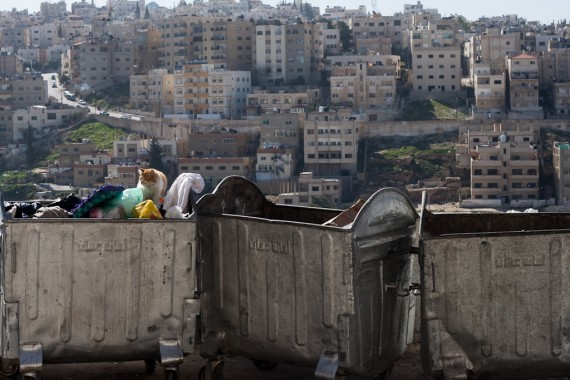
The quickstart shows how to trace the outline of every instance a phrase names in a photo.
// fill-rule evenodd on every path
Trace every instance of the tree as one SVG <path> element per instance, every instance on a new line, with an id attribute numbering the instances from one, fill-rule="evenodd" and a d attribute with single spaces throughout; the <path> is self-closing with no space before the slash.
<path id="1" fill-rule="evenodd" d="M 315 16 L 314 14 L 312 5 L 309 3 L 304 3 L 303 6 L 303 12 L 306 17 L 308 20 L 312 20 Z"/>
<path id="2" fill-rule="evenodd" d="M 141 13 L 139 2 L 138 1 L 136 2 L 135 17 L 136 19 L 140 19 Z"/>
<path id="3" fill-rule="evenodd" d="M 340 40 L 342 48 L 342 52 L 347 52 L 351 51 L 353 43 L 352 38 L 352 32 L 351 30 L 345 22 L 341 21 L 337 21 L 336 26 L 338 27 L 336 28 L 340 30 Z"/>
<path id="4" fill-rule="evenodd" d="M 146 6 L 145 9 L 144 19 L 148 19 L 147 20 L 151 18 L 150 15 L 148 8 L 148 6 Z"/>
<path id="5" fill-rule="evenodd" d="M 164 149 L 159 143 L 157 139 L 151 137 L 149 147 L 149 163 L 150 167 L 161 171 L 165 172 L 167 168 L 163 161 L 164 153 Z"/>
<path id="6" fill-rule="evenodd" d="M 26 154 L 26 159 L 28 168 L 32 168 L 34 166 L 34 162 L 35 156 L 33 143 L 34 143 L 33 129 L 28 121 L 28 126 L 27 130 L 24 131 L 24 136 L 23 136 L 26 142 L 27 147 Z"/>

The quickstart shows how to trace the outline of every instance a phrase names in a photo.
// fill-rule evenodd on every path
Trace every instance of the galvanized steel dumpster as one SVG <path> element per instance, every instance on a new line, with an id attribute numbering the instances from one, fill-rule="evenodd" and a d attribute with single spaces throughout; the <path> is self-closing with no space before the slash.
<path id="1" fill-rule="evenodd" d="M 199 312 L 199 301 L 195 299 L 196 281 L 195 271 L 196 249 L 195 239 L 196 223 L 185 220 L 158 220 L 46 219 L 10 219 L 4 214 L 0 223 L 1 253 L 0 257 L 1 275 L 0 311 L 2 319 L 0 330 L 0 353 L 3 373 L 8 374 L 20 366 L 20 371 L 34 377 L 44 363 L 146 360 L 148 371 L 152 370 L 157 359 L 165 366 L 167 379 L 177 378 L 176 368 L 185 354 L 194 352 L 196 317 Z"/>
<path id="2" fill-rule="evenodd" d="M 415 301 L 409 291 L 411 274 L 411 259 L 417 215 L 409 200 L 396 189 L 384 189 L 377 192 L 360 209 L 353 223 L 343 227 L 326 226 L 327 221 L 339 215 L 343 211 L 305 207 L 277 205 L 267 201 L 255 185 L 244 178 L 235 176 L 224 179 L 211 194 L 203 196 L 197 204 L 199 244 L 202 331 L 204 339 L 202 356 L 213 360 L 219 355 L 227 353 L 263 361 L 292 363 L 317 367 L 316 374 L 323 377 L 333 377 L 339 367 L 348 373 L 364 376 L 378 376 L 390 369 L 412 339 Z"/>
<path id="3" fill-rule="evenodd" d="M 505 379 L 567 376 L 570 372 L 570 300 L 565 292 L 570 289 L 570 213 L 432 213 L 424 207 L 421 213 L 420 241 L 422 336 L 421 342 L 423 367 L 426 373 L 436 377 L 443 376 L 448 379 L 482 378 L 489 379 Z"/>

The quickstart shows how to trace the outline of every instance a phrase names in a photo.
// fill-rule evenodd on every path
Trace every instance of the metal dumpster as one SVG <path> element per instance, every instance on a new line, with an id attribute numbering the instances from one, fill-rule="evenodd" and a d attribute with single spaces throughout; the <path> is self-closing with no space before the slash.
<path id="1" fill-rule="evenodd" d="M 201 313 L 203 338 L 202 355 L 214 362 L 224 353 L 253 358 L 259 369 L 270 369 L 271 362 L 285 362 L 316 367 L 316 376 L 333 378 L 339 366 L 344 372 L 364 376 L 380 376 L 390 369 L 412 339 L 415 301 L 409 291 L 411 274 L 411 259 L 417 213 L 403 193 L 393 189 L 383 189 L 374 194 L 363 206 L 352 223 L 344 227 L 333 227 L 325 223 L 340 214 L 342 210 L 276 205 L 268 201 L 253 183 L 241 177 L 232 176 L 223 180 L 212 194 L 205 195 L 197 203 L 200 269 L 198 273 L 201 292 Z M 201 371 L 200 378 L 217 378 L 216 372 L 220 367 L 210 365 L 207 371 Z"/>
<path id="2" fill-rule="evenodd" d="M 425 372 L 435 377 L 450 379 L 483 378 L 488 379 L 505 379 L 567 376 L 570 372 L 570 301 L 564 294 L 570 287 L 570 214 L 566 213 L 431 213 L 424 207 L 421 213 L 420 235 L 421 297 L 422 362 Z"/>
<path id="3" fill-rule="evenodd" d="M 154 370 L 155 360 L 159 359 L 165 367 L 168 380 L 178 378 L 176 370 L 184 355 L 194 351 L 196 316 L 199 312 L 199 301 L 195 299 L 196 281 L 195 271 L 196 249 L 195 239 L 196 223 L 185 220 L 157 220 L 47 219 L 10 219 L 4 214 L 0 224 L 1 253 L 0 258 L 1 274 L 0 311 L 2 323 L 0 327 L 0 353 L 2 374 L 9 375 L 19 368 L 24 375 L 34 379 L 44 363 L 55 363 L 144 360 L 148 371 Z"/>

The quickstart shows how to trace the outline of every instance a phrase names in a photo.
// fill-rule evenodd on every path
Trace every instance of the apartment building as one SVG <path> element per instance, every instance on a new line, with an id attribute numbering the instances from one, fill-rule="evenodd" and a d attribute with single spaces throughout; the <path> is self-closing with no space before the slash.
<path id="1" fill-rule="evenodd" d="M 290 113 L 301 106 L 308 109 L 309 105 L 314 105 L 320 101 L 320 89 L 313 89 L 309 88 L 304 92 L 297 92 L 294 90 L 280 90 L 276 91 L 255 89 L 254 92 L 247 95 L 247 100 L 248 108 L 254 112 L 250 116 L 272 113 Z"/>
<path id="2" fill-rule="evenodd" d="M 134 188 L 138 185 L 139 170 L 139 166 L 129 165 L 124 165 L 108 164 L 107 167 L 107 175 L 104 179 L 105 183 L 108 184 L 122 186 L 125 188 Z"/>
<path id="3" fill-rule="evenodd" d="M 174 69 L 181 66 L 192 58 L 192 28 L 199 28 L 197 19 L 193 21 L 190 18 L 182 16 L 176 16 L 172 18 L 166 18 L 159 21 L 159 30 L 161 43 L 159 47 L 159 58 L 158 63 L 160 68 L 166 68 L 169 73 L 174 73 Z"/>
<path id="4" fill-rule="evenodd" d="M 458 94 L 461 89 L 461 49 L 460 44 L 456 36 L 457 32 L 457 27 L 455 19 L 448 18 L 439 20 L 431 20 L 426 27 L 418 28 L 410 31 L 410 46 L 412 55 L 413 97 L 424 97 L 436 94 L 440 97 L 450 97 Z"/>
<path id="5" fill-rule="evenodd" d="M 255 25 L 255 33 L 253 61 L 253 80 L 258 84 L 278 84 L 287 82 L 286 55 L 286 44 L 287 40 L 286 35 L 285 25 Z"/>
<path id="6" fill-rule="evenodd" d="M 42 17 L 42 19 L 46 21 L 50 21 L 56 19 L 63 19 L 67 15 L 67 11 L 66 2 L 62 0 L 58 2 L 42 2 L 40 5 L 40 12 L 39 12 Z"/>
<path id="7" fill-rule="evenodd" d="M 189 136 L 188 146 L 192 157 L 202 158 L 203 157 L 238 157 L 246 155 L 248 139 L 248 135 L 244 133 L 214 132 L 208 133 L 194 133 Z"/>
<path id="8" fill-rule="evenodd" d="M 355 120 L 346 120 L 339 118 L 336 113 L 316 113 L 310 113 L 304 125 L 304 155 L 305 171 L 311 171 L 318 177 L 326 176 L 353 175 L 356 171 L 359 131 L 359 122 Z"/>
<path id="9" fill-rule="evenodd" d="M 570 114 L 570 81 L 565 82 L 557 82 L 553 84 L 554 93 L 553 94 L 554 114 L 558 117 L 564 118 L 568 118 Z"/>
<path id="10" fill-rule="evenodd" d="M 24 108 L 19 108 L 12 111 L 12 121 L 11 125 L 12 131 L 11 136 L 8 142 L 19 141 L 25 142 L 28 131 L 31 130 L 34 139 L 38 139 L 57 130 L 57 128 L 65 125 L 72 115 L 79 113 L 86 112 L 85 110 L 79 110 L 75 108 L 67 107 L 65 108 L 54 105 L 47 106 L 41 105 Z"/>
<path id="11" fill-rule="evenodd" d="M 197 36 L 201 37 L 201 44 L 197 46 L 202 48 L 200 56 L 205 60 L 219 68 L 237 71 L 251 71 L 252 67 L 252 60 L 253 38 L 255 28 L 252 21 L 226 19 L 216 20 L 211 20 L 207 19 L 201 22 L 201 33 Z"/>
<path id="12" fill-rule="evenodd" d="M 520 51 L 521 45 L 521 40 L 520 33 L 511 33 L 499 28 L 487 28 L 485 32 L 480 34 L 475 34 L 469 38 L 469 71 L 471 79 L 474 81 L 474 76 L 476 72 L 476 66 L 481 64 L 489 68 L 490 75 L 499 75 L 506 72 L 505 56 L 514 52 Z"/>
<path id="13" fill-rule="evenodd" d="M 71 3 L 71 13 L 76 16 L 81 17 L 83 20 L 88 21 L 97 16 L 99 12 L 97 7 L 92 3 L 84 0 L 79 1 Z"/>
<path id="14" fill-rule="evenodd" d="M 326 40 L 326 35 L 329 31 L 324 23 L 296 23 L 287 24 L 256 25 L 255 32 L 254 55 L 253 62 L 255 82 L 259 84 L 290 84 L 295 85 L 316 83 L 320 80 L 321 60 L 324 56 Z"/>
<path id="15" fill-rule="evenodd" d="M 26 47 L 26 38 L 27 32 L 25 26 L 7 26 L 0 29 L 0 45 L 4 48 L 11 48 L 11 50 L 15 51 L 18 49 Z"/>
<path id="16" fill-rule="evenodd" d="M 29 47 L 46 48 L 63 42 L 63 39 L 58 36 L 58 26 L 54 23 L 42 23 L 29 26 L 26 40 Z"/>
<path id="17" fill-rule="evenodd" d="M 145 5 L 145 0 L 107 0 L 107 9 L 112 10 L 112 14 L 113 18 L 119 18 L 132 17 L 134 18 L 138 10 L 140 16 L 144 15 Z"/>
<path id="18" fill-rule="evenodd" d="M 392 54 L 392 35 L 394 32 L 393 28 L 388 29 L 386 24 L 391 24 L 391 21 L 383 17 L 375 17 L 376 15 L 372 17 L 365 17 L 354 19 L 352 25 L 353 37 L 356 51 L 362 54 L 367 54 L 370 52 L 374 52 L 385 55 L 389 55 Z M 401 38 L 400 40 L 400 49 L 401 47 Z"/>
<path id="19" fill-rule="evenodd" d="M 82 91 L 103 88 L 118 82 L 129 82 L 131 74 L 135 72 L 134 64 L 136 55 L 136 46 L 130 41 L 119 41 L 112 39 L 93 39 L 72 47 L 70 66 L 78 65 L 78 67 L 71 67 L 70 72 L 76 83 L 76 87 Z M 77 69 L 79 69 L 79 78 L 76 77 L 77 73 Z"/>
<path id="20" fill-rule="evenodd" d="M 560 41 L 556 42 L 550 41 L 548 45 L 548 50 L 541 53 L 539 63 L 539 81 L 541 89 L 550 89 L 555 83 L 566 82 L 570 81 L 570 41 Z"/>
<path id="21" fill-rule="evenodd" d="M 23 70 L 22 63 L 14 54 L 9 55 L 4 52 L 0 53 L 0 54 L 0 76 L 12 77 L 17 74 L 21 74 Z"/>
<path id="22" fill-rule="evenodd" d="M 570 145 L 566 142 L 554 142 L 553 151 L 554 182 L 556 201 L 557 205 L 570 205 Z"/>
<path id="23" fill-rule="evenodd" d="M 292 154 L 286 150 L 272 147 L 267 148 L 259 148 L 256 155 L 255 176 L 255 181 L 278 181 L 291 178 L 294 171 L 294 163 Z"/>
<path id="24" fill-rule="evenodd" d="M 303 124 L 304 118 L 302 114 L 294 113 L 280 113 L 276 114 L 265 114 L 261 116 L 260 137 L 261 147 L 277 147 L 291 150 L 296 155 L 299 150 L 300 138 L 302 135 Z"/>
<path id="25" fill-rule="evenodd" d="M 491 68 L 488 64 L 479 64 L 475 66 L 474 87 L 476 106 L 475 114 L 476 118 L 482 118 L 495 119 L 504 118 L 506 110 L 505 104 L 506 90 L 506 79 L 505 72 L 493 74 Z"/>
<path id="26" fill-rule="evenodd" d="M 312 172 L 302 172 L 299 177 L 299 191 L 297 192 L 279 194 L 277 204 L 281 204 L 305 206 L 309 206 L 313 205 L 314 198 L 325 198 L 331 205 L 339 205 L 342 198 L 342 187 L 341 180 L 332 178 L 315 178 Z"/>
<path id="27" fill-rule="evenodd" d="M 74 185 L 74 164 L 79 161 L 81 155 L 96 153 L 96 144 L 85 141 L 84 143 L 61 144 L 56 146 L 56 149 L 59 153 L 59 160 L 49 168 L 48 176 L 53 180 L 55 184 L 64 185 Z M 100 164 L 97 170 L 100 175 L 103 170 Z M 86 176 L 85 172 L 80 175 Z M 91 172 L 91 179 L 93 176 L 93 172 Z M 88 180 L 84 179 L 85 183 Z"/>
<path id="28" fill-rule="evenodd" d="M 353 112 L 360 113 L 372 109 L 393 108 L 397 107 L 396 94 L 396 81 L 400 66 L 399 56 L 389 56 L 370 55 L 366 56 L 339 56 L 331 57 L 331 73 L 330 82 L 331 104 L 336 107 L 350 108 Z"/>
<path id="29" fill-rule="evenodd" d="M 41 76 L 29 76 L 21 79 L 0 78 L 0 105 L 7 105 L 13 109 L 20 108 L 26 108 L 35 105 L 45 105 L 48 101 L 47 81 L 46 83 Z"/>
<path id="30" fill-rule="evenodd" d="M 252 179 L 255 170 L 252 158 L 248 157 L 221 157 L 217 158 L 178 158 L 178 173 L 198 173 L 202 176 L 208 187 L 212 189 L 224 178 L 231 175 L 237 175 Z"/>
<path id="31" fill-rule="evenodd" d="M 152 69 L 145 74 L 133 75 L 130 76 L 130 103 L 136 108 L 148 112 L 154 112 L 156 116 L 160 116 L 161 112 L 163 95 L 163 79 L 167 74 L 167 69 Z"/>
<path id="32" fill-rule="evenodd" d="M 247 94 L 251 92 L 251 71 L 231 71 L 220 69 L 208 70 L 208 91 L 209 97 L 208 102 L 209 106 L 208 113 L 220 115 L 222 118 L 239 119 L 245 116 L 247 104 Z"/>
<path id="33" fill-rule="evenodd" d="M 184 65 L 172 75 L 172 80 L 163 80 L 167 86 L 164 91 L 166 96 L 164 100 L 172 99 L 172 105 L 166 104 L 165 111 L 172 106 L 173 113 L 179 115 L 187 115 L 193 118 L 206 114 L 218 115 L 222 118 L 231 118 L 238 119 L 245 115 L 247 94 L 251 91 L 251 73 L 247 71 L 232 71 L 217 69 L 213 65 L 202 63 L 193 63 L 195 64 Z"/>
<path id="34" fill-rule="evenodd" d="M 78 187 L 93 188 L 101 186 L 105 184 L 106 169 L 106 165 L 102 164 L 98 164 L 82 163 L 78 162 L 73 164 L 73 186 Z"/>
<path id="35" fill-rule="evenodd" d="M 521 201 L 538 200 L 539 196 L 539 163 L 536 148 L 536 141 L 538 134 L 536 128 L 512 128 L 504 131 L 501 125 L 497 124 L 491 129 L 469 130 L 465 137 L 471 159 L 470 167 L 471 177 L 471 199 L 480 200 L 500 200 L 504 204 Z"/>
<path id="36" fill-rule="evenodd" d="M 525 115 L 531 115 L 535 117 L 542 117 L 542 109 L 539 105 L 539 95 L 538 58 L 528 54 L 524 53 L 522 54 L 507 56 L 507 71 L 509 96 L 508 100 L 511 113 L 516 112 Z"/>

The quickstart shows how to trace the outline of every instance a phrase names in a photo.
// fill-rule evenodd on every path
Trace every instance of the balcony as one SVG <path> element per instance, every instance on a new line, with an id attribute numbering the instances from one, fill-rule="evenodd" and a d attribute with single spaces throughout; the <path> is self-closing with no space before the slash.
<path id="1" fill-rule="evenodd" d="M 477 168 L 498 168 L 502 166 L 502 162 L 498 160 L 473 160 L 472 163 L 472 168 L 476 169 Z"/>

